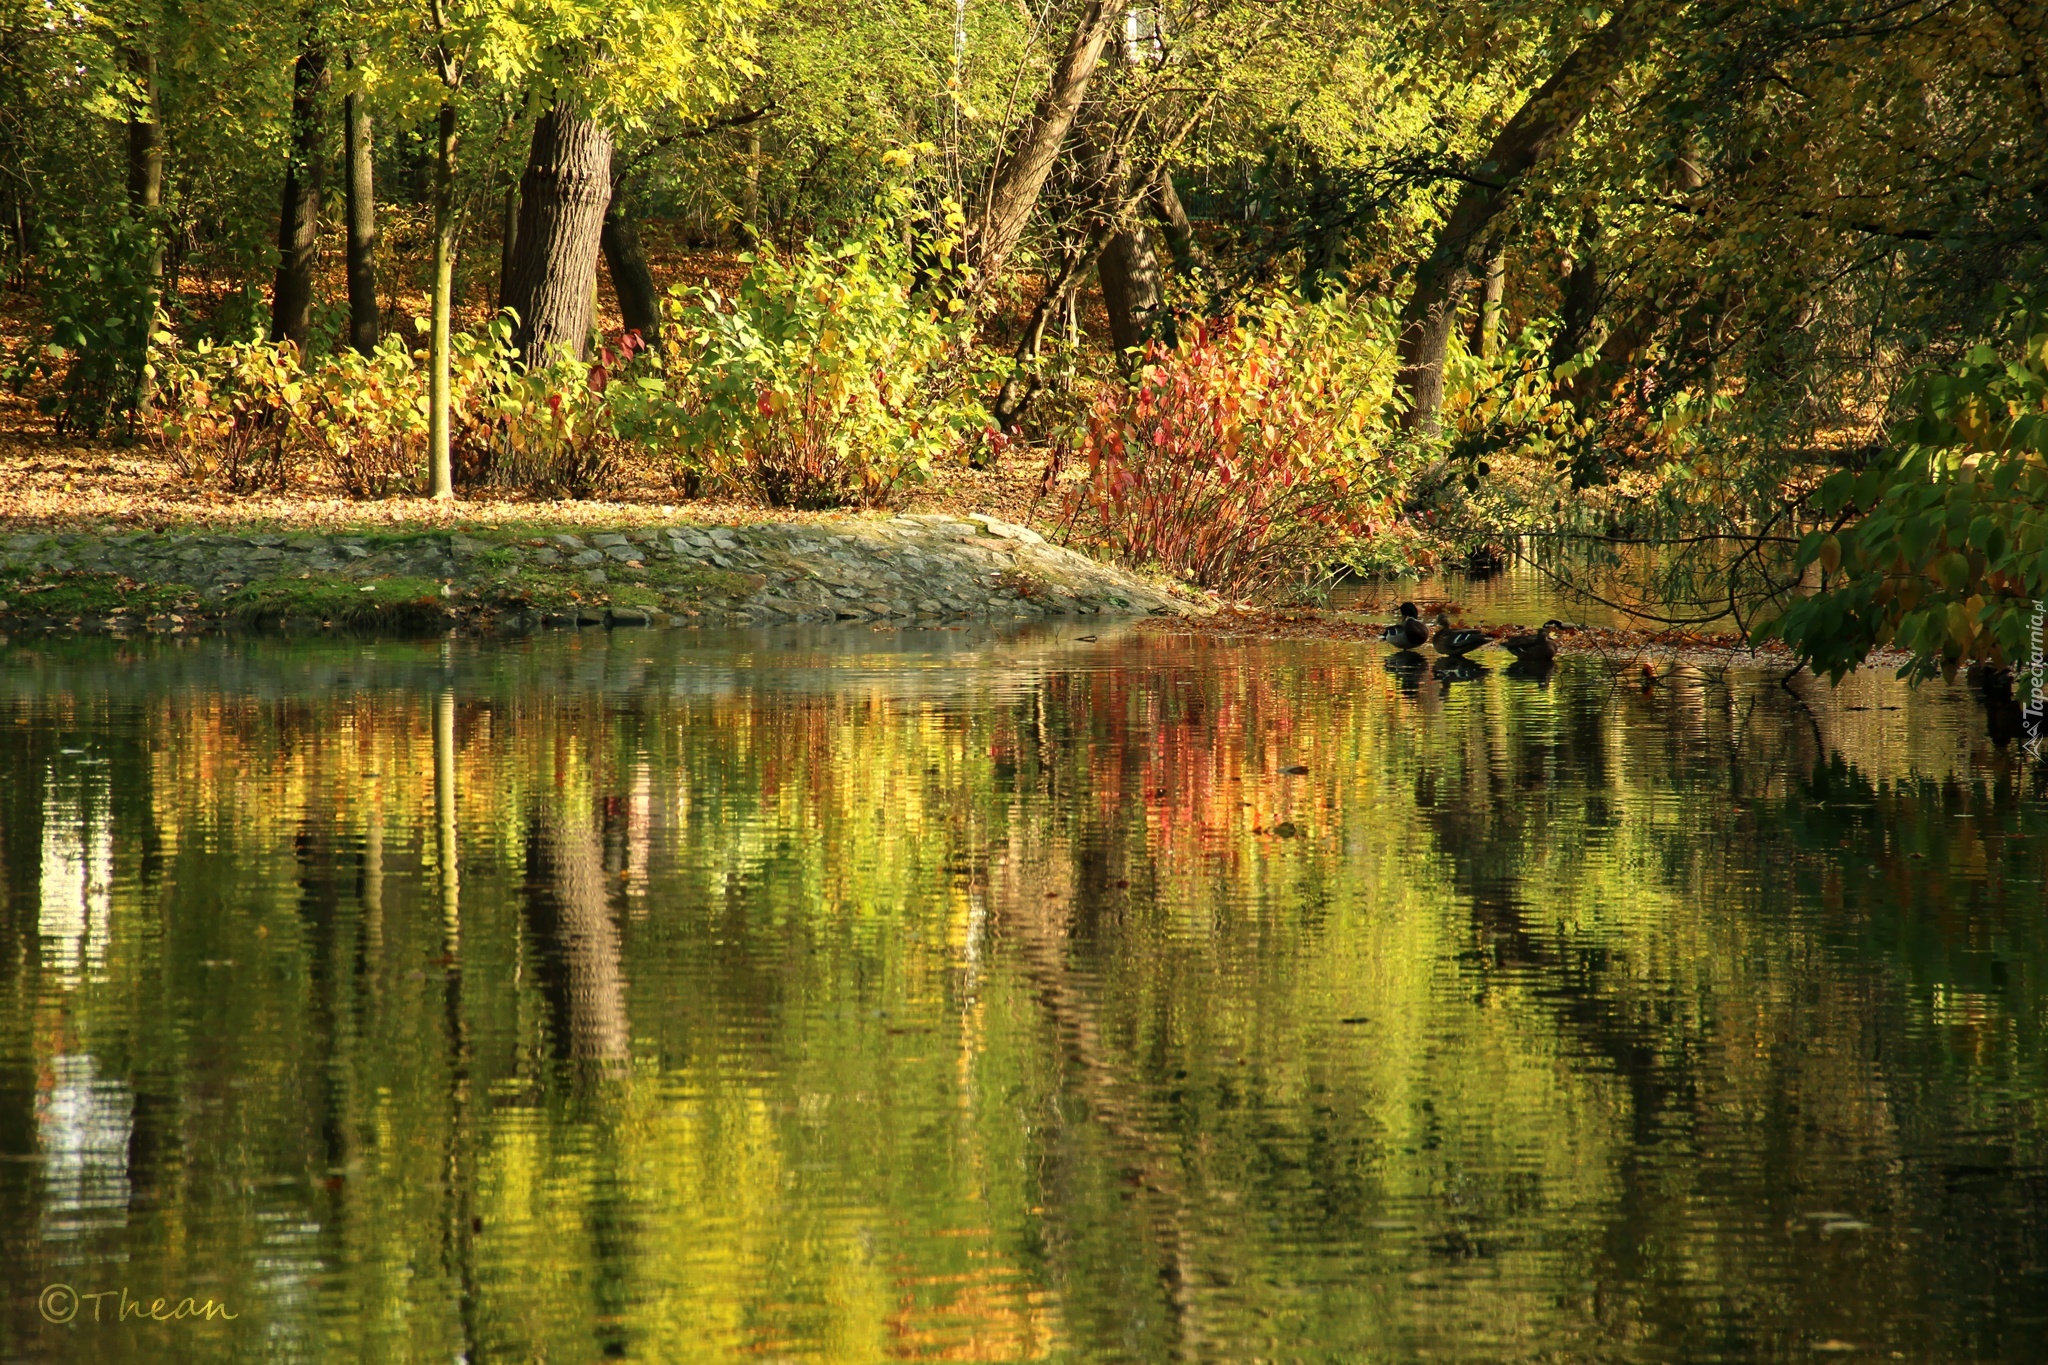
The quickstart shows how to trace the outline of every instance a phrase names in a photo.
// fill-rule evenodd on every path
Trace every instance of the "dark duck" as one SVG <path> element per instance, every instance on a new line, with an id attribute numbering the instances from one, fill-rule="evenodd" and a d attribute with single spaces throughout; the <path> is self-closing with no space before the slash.
<path id="1" fill-rule="evenodd" d="M 1436 630 L 1430 640 L 1438 654 L 1461 658 L 1489 642 L 1489 637 L 1477 628 L 1452 626 L 1444 614 L 1439 612 L 1436 623 Z"/>
<path id="2" fill-rule="evenodd" d="M 1383 631 L 1383 639 L 1403 650 L 1414 651 L 1430 640 L 1429 627 L 1421 620 L 1419 611 L 1413 602 L 1404 602 L 1399 607 L 1400 619 Z"/>
<path id="3" fill-rule="evenodd" d="M 1524 634 L 1502 638 L 1498 643 L 1521 663 L 1540 665 L 1552 663 L 1556 655 L 1555 643 L 1549 637 L 1550 628 L 1562 625 L 1557 620 L 1546 621 L 1534 634 Z"/>

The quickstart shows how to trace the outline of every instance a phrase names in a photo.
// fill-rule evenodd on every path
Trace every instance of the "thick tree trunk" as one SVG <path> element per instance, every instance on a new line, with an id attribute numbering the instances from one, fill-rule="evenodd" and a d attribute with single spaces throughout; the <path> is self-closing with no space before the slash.
<path id="1" fill-rule="evenodd" d="M 658 346 L 660 333 L 660 308 L 658 292 L 634 222 L 624 200 L 615 192 L 603 218 L 601 246 L 618 301 L 624 330 L 637 333 L 648 346 Z"/>
<path id="2" fill-rule="evenodd" d="M 310 35 L 294 67 L 291 157 L 283 187 L 278 241 L 279 263 L 273 294 L 271 341 L 292 340 L 303 357 L 307 348 L 317 252 L 318 220 L 324 177 L 324 130 L 321 120 L 321 107 L 328 82 L 326 50 Z"/>
<path id="3" fill-rule="evenodd" d="M 1205 258 L 1183 204 L 1178 195 L 1170 171 L 1162 169 L 1154 180 L 1148 200 L 1148 204 L 1158 221 L 1176 271 L 1183 276 L 1191 275 L 1206 266 Z"/>
<path id="4" fill-rule="evenodd" d="M 1588 223 L 1573 257 L 1565 263 L 1565 271 L 1561 286 L 1560 326 L 1551 343 L 1548 359 L 1553 371 L 1583 350 L 1589 341 L 1599 307 L 1598 264 L 1591 241 L 1597 224 Z"/>
<path id="5" fill-rule="evenodd" d="M 1014 151 L 998 160 L 981 213 L 967 235 L 967 259 L 983 286 L 994 280 L 1019 240 L 1096 71 L 1104 45 L 1120 24 L 1123 8 L 1112 0 L 1084 0 L 1063 53 Z"/>
<path id="6" fill-rule="evenodd" d="M 1149 341 L 1161 301 L 1159 264 L 1149 227 L 1136 219 L 1127 227 L 1109 236 L 1098 259 L 1097 268 L 1115 349 L 1127 364 L 1131 349 L 1143 347 Z"/>
<path id="7" fill-rule="evenodd" d="M 429 437 L 430 494 L 438 500 L 454 499 L 450 442 L 450 374 L 451 308 L 457 222 L 454 188 L 455 159 L 457 146 L 457 111 L 452 102 L 442 104 L 438 114 L 433 205 L 435 226 L 434 267 L 431 296 Z"/>
<path id="8" fill-rule="evenodd" d="M 378 342 L 380 317 L 375 264 L 378 242 L 374 185 L 372 125 L 365 95 L 352 91 L 345 100 L 345 161 L 347 204 L 347 282 L 349 302 L 349 346 L 364 355 L 374 350 Z M 356 55 L 351 53 L 350 65 L 356 65 Z"/>
<path id="9" fill-rule="evenodd" d="M 1505 250 L 1496 245 L 1486 255 L 1478 328 L 1477 349 L 1482 360 L 1493 360 L 1501 351 L 1504 320 L 1505 278 Z"/>
<path id="10" fill-rule="evenodd" d="M 608 129 L 559 102 L 537 121 L 521 187 L 518 232 L 506 303 L 519 315 L 513 341 L 528 366 L 543 367 L 563 355 L 584 356 L 592 321 L 596 267 L 605 213 L 611 194 L 611 136 Z"/>
<path id="11" fill-rule="evenodd" d="M 1464 185 L 1430 255 L 1418 265 L 1414 292 L 1403 314 L 1399 384 L 1411 400 L 1402 424 L 1409 430 L 1427 435 L 1436 432 L 1443 393 L 1443 369 L 1451 331 L 1473 271 L 1472 254 L 1525 175 L 1571 133 L 1621 68 L 1624 51 L 1632 38 L 1643 0 L 1628 0 L 1593 37 L 1583 42 L 1525 103 L 1496 138 L 1481 164 L 1491 167 L 1488 180 Z"/>

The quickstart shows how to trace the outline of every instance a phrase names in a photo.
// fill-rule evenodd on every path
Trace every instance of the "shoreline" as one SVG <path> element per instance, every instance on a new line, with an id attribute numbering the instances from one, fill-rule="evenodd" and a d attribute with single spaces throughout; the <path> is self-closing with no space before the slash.
<path id="1" fill-rule="evenodd" d="M 0 630 L 112 633 L 222 629 L 325 629 L 416 634 L 447 630 L 498 631 L 628 625 L 733 626 L 867 621 L 910 625 L 1108 615 L 1177 616 L 1206 609 L 1174 589 L 1047 542 L 1033 530 L 984 514 L 931 514 L 721 522 L 675 516 L 598 530 L 588 525 L 455 523 L 427 529 L 366 526 L 315 531 L 251 528 L 0 530 Z"/>

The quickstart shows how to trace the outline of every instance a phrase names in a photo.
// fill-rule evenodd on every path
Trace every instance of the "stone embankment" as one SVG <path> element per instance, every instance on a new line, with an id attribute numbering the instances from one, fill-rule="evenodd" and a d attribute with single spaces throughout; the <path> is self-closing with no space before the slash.
<path id="1" fill-rule="evenodd" d="M 22 627 L 181 628 L 217 622 L 290 626 L 427 627 L 455 623 L 502 629 L 608 624 L 752 625 L 865 621 L 918 624 L 1104 614 L 1181 614 L 1188 606 L 1131 574 L 1046 542 L 1030 529 L 985 516 L 920 515 L 817 522 L 560 531 L 479 528 L 427 534 L 213 532 L 27 533 L 0 536 L 0 622 Z"/>

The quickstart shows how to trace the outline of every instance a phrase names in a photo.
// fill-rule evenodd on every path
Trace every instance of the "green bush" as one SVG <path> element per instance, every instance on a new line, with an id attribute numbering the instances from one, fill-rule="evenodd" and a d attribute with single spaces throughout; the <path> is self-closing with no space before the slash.
<path id="1" fill-rule="evenodd" d="M 155 287 L 150 271 L 158 240 L 151 224 L 125 215 L 69 234 L 53 229 L 44 230 L 34 259 L 40 264 L 39 291 L 47 338 L 9 366 L 7 378 L 17 392 L 38 381 L 50 385 L 37 404 L 53 419 L 57 432 L 97 436 L 111 423 L 130 422 L 141 398 L 152 333 L 157 324 Z"/>
<path id="2" fill-rule="evenodd" d="M 1818 489 L 1823 524 L 1804 535 L 1796 566 L 1821 574 L 1820 591 L 1794 601 L 1757 631 L 1758 637 L 1779 637 L 1815 669 L 1838 679 L 1883 645 L 1909 652 L 1908 676 L 1952 675 L 1967 663 L 2031 668 L 2043 646 L 2036 615 L 2048 597 L 2048 299 L 2018 299 L 2008 304 L 2003 338 L 1971 347 L 1956 366 L 1923 370 L 1900 394 L 1888 458 L 1862 471 L 1836 471 Z"/>
<path id="3" fill-rule="evenodd" d="M 258 340 L 178 350 L 166 333 L 162 351 L 148 371 L 153 391 L 141 428 L 183 476 L 241 491 L 284 486 L 296 474 L 323 468 L 352 496 L 379 497 L 420 487 L 426 459 L 428 377 L 425 356 L 389 335 L 369 357 L 343 350 L 305 368 L 293 344 Z M 622 415 L 640 432 L 653 429 L 644 411 L 652 400 L 632 352 L 603 347 L 591 363 L 565 359 L 545 370 L 526 371 L 517 366 L 509 322 L 501 319 L 485 332 L 456 335 L 452 343 L 450 417 L 454 460 L 464 483 L 580 497 L 599 490 L 617 471 Z M 623 368 L 631 382 L 613 382 Z"/>
<path id="4" fill-rule="evenodd" d="M 787 255 L 763 248 L 731 299 L 709 289 L 671 291 L 664 346 L 670 356 L 676 427 L 688 459 L 710 481 L 749 492 L 778 508 L 883 503 L 897 488 L 927 477 L 934 463 L 959 449 L 964 435 L 987 422 L 977 395 L 955 364 L 965 332 L 965 313 L 948 288 L 921 289 L 902 225 L 907 199 L 891 198 L 862 232 L 833 247 L 811 241 Z M 930 244 L 933 259 L 949 257 L 950 242 Z M 959 212 L 949 209 L 948 229 L 957 233 Z"/>

